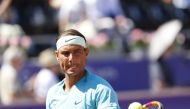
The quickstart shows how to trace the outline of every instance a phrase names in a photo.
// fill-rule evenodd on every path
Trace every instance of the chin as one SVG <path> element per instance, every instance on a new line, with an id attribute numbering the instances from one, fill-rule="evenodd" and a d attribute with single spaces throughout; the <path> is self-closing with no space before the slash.
<path id="1" fill-rule="evenodd" d="M 78 72 L 69 70 L 68 72 L 67 70 L 67 74 L 71 76 L 74 76 L 78 74 Z"/>

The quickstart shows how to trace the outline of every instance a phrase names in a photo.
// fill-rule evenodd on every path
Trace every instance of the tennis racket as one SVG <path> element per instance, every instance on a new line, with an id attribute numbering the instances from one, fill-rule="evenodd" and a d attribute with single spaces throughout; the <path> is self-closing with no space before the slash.
<path id="1" fill-rule="evenodd" d="M 163 106 L 161 102 L 157 101 L 151 101 L 143 105 L 143 109 L 163 109 Z"/>

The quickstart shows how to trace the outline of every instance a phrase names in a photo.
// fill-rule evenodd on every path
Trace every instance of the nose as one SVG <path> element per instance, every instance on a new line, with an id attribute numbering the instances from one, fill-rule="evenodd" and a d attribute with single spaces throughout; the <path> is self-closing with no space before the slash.
<path id="1" fill-rule="evenodd" d="M 70 63 L 73 63 L 74 59 L 74 54 L 71 53 L 69 56 L 69 58 L 68 58 Z"/>
<path id="2" fill-rule="evenodd" d="M 69 56 L 68 60 L 69 59 L 70 62 L 73 58 L 72 52 Z"/>

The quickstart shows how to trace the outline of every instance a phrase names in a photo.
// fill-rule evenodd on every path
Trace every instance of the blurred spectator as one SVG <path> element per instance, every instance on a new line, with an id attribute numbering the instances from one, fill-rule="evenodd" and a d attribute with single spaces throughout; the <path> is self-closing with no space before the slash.
<path id="1" fill-rule="evenodd" d="M 26 35 L 22 28 L 19 25 L 15 24 L 8 24 L 2 23 L 4 24 L 0 24 L 0 53 L 4 53 L 2 52 L 9 46 L 19 46 L 26 50 L 26 51 L 31 47 L 32 41 L 30 37 Z"/>
<path id="2" fill-rule="evenodd" d="M 133 21 L 125 16 L 121 7 L 120 1 L 118 0 L 68 0 L 64 0 L 59 12 L 59 26 L 60 32 L 65 29 L 68 28 L 76 28 L 82 32 L 83 32 L 86 37 L 87 35 L 87 39 L 89 43 L 89 46 L 92 47 L 99 48 L 112 47 L 110 43 L 111 42 L 114 46 L 118 46 L 118 49 L 125 49 L 122 51 L 128 51 L 127 36 L 134 25 Z"/>
<path id="3" fill-rule="evenodd" d="M 30 33 L 35 32 L 37 31 L 36 28 L 40 29 L 38 31 L 39 32 L 40 32 L 40 31 L 42 27 L 46 21 L 46 13 L 44 12 L 48 12 L 47 5 L 48 4 L 46 0 L 26 0 L 28 1 L 24 0 L 12 0 L 12 6 L 13 12 L 15 16 L 15 20 L 17 24 L 18 24 L 23 28 L 26 33 Z M 33 27 L 36 27 L 34 28 L 33 29 L 32 31 L 31 28 Z"/>
<path id="4" fill-rule="evenodd" d="M 163 6 L 165 17 L 166 15 L 168 19 L 167 20 L 175 19 L 179 19 L 185 23 L 187 23 L 189 20 L 189 10 L 188 8 L 189 2 L 185 0 L 162 0 L 163 4 Z"/>
<path id="5" fill-rule="evenodd" d="M 0 73 L 1 76 L 0 81 L 0 86 L 1 86 L 0 90 L 1 100 L 2 104 L 9 105 L 9 104 L 13 104 L 20 101 L 24 96 L 25 92 L 23 91 L 21 87 L 21 82 L 20 84 L 18 75 L 23 66 L 24 61 L 26 56 L 23 50 L 15 46 L 10 46 L 12 47 L 7 48 L 3 55 L 3 61 Z"/>
<path id="6" fill-rule="evenodd" d="M 141 59 L 145 57 L 146 57 L 147 53 L 146 55 L 146 50 L 148 46 L 150 38 L 149 40 L 150 36 L 151 38 L 151 33 L 146 31 L 143 31 L 143 30 L 139 28 L 134 28 L 136 29 L 133 29 L 129 35 L 128 41 L 129 43 L 130 53 L 130 57 L 134 59 Z"/>
<path id="7" fill-rule="evenodd" d="M 67 28 L 76 26 L 76 24 L 80 22 L 81 21 L 82 21 L 86 19 L 85 15 L 86 17 L 86 6 L 83 0 L 63 0 L 63 2 L 60 8 L 58 18 L 59 16 L 59 28 L 60 32 L 65 30 Z"/>
<path id="8" fill-rule="evenodd" d="M 154 33 L 150 41 L 149 47 L 148 50 L 148 54 L 150 61 L 150 71 L 151 83 L 151 87 L 153 90 L 154 91 L 158 91 L 163 88 L 168 87 L 174 86 L 172 78 L 172 72 L 169 68 L 167 64 L 166 59 L 171 56 L 171 55 L 174 51 L 174 43 L 182 27 L 182 25 L 181 21 L 177 20 L 172 20 L 170 21 L 165 23 L 158 28 Z"/>
<path id="9" fill-rule="evenodd" d="M 190 1 L 188 0 L 172 0 L 174 5 L 176 8 L 185 9 L 189 9 L 190 7 Z"/>
<path id="10" fill-rule="evenodd" d="M 4 23 L 15 24 L 16 24 L 20 25 L 27 34 L 37 34 L 47 32 L 45 33 L 52 32 L 56 32 L 56 28 L 57 22 L 56 24 L 54 15 L 55 16 L 54 12 L 56 12 L 49 6 L 48 1 L 49 0 L 11 0 L 1 0 L 0 9 L 1 9 L 0 14 L 0 21 Z M 48 27 L 47 25 L 48 23 Z M 34 29 L 31 29 L 32 28 Z"/>
<path id="11" fill-rule="evenodd" d="M 34 80 L 34 92 L 35 100 L 40 103 L 45 103 L 45 101 L 48 89 L 53 85 L 59 81 L 58 78 L 59 67 L 57 66 L 58 64 L 54 54 L 54 51 L 51 49 L 47 49 L 43 51 L 42 51 L 39 56 L 39 58 L 38 56 L 39 62 L 42 68 L 37 74 Z"/>
<path id="12" fill-rule="evenodd" d="M 84 0 L 87 6 L 86 7 L 88 11 L 87 12 L 88 17 L 92 20 L 92 21 L 97 22 L 99 19 L 108 17 L 110 18 L 117 19 L 117 17 L 122 16 L 124 16 L 123 9 L 122 11 L 121 5 L 119 0 L 104 0 L 106 1 L 98 0 L 94 0 L 88 1 L 90 0 Z M 106 7 L 105 5 L 106 3 Z"/>
<path id="13" fill-rule="evenodd" d="M 26 51 L 30 46 L 32 41 L 30 37 L 26 35 L 25 31 L 23 29 L 18 23 L 16 20 L 16 16 L 14 6 L 12 5 L 15 0 L 1 0 L 0 5 L 0 53 L 4 53 L 2 52 L 9 46 L 19 46 L 23 47 Z"/>
<path id="14" fill-rule="evenodd" d="M 119 52 L 125 52 L 123 53 L 129 52 L 128 43 L 128 36 L 132 29 L 133 29 L 134 25 L 133 21 L 125 16 L 122 7 L 121 9 L 121 4 L 119 0 L 104 0 L 106 1 L 99 0 L 87 1 L 89 0 L 84 0 L 87 5 L 86 8 L 88 10 L 87 13 L 88 18 L 92 21 L 95 27 L 97 32 L 97 36 L 91 39 L 93 40 L 89 42 L 96 42 L 97 38 L 105 42 L 103 43 L 101 47 L 103 47 L 111 43 L 111 45 L 112 43 L 114 48 L 118 49 Z M 105 41 L 101 39 L 106 39 L 107 37 L 107 40 Z M 98 45 L 100 45 L 96 43 L 96 47 Z M 85 30 L 82 32 L 85 33 Z M 106 3 L 106 7 L 105 5 Z M 101 42 L 100 40 L 99 42 Z"/>
<path id="15" fill-rule="evenodd" d="M 11 18 L 11 17 L 10 13 L 11 15 L 10 10 L 11 1 L 13 0 L 1 0 L 0 3 L 0 23 L 5 22 L 10 22 Z"/>

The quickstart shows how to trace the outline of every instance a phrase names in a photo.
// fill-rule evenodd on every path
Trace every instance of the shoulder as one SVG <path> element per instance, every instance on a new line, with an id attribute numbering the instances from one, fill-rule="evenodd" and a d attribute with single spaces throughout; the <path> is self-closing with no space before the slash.
<path id="1" fill-rule="evenodd" d="M 94 96 L 94 99 L 97 105 L 97 108 L 100 109 L 98 108 L 102 109 L 105 108 L 120 109 L 119 107 L 117 95 L 113 88 L 112 87 L 106 80 L 101 77 L 91 73 L 89 73 L 89 78 L 88 78 L 89 83 L 94 84 L 94 88 L 95 88 L 92 95 Z"/>
<path id="2" fill-rule="evenodd" d="M 111 85 L 110 85 L 108 81 L 101 77 L 95 74 L 88 72 L 87 80 L 90 85 L 95 87 L 97 91 L 98 90 L 113 90 Z"/>

